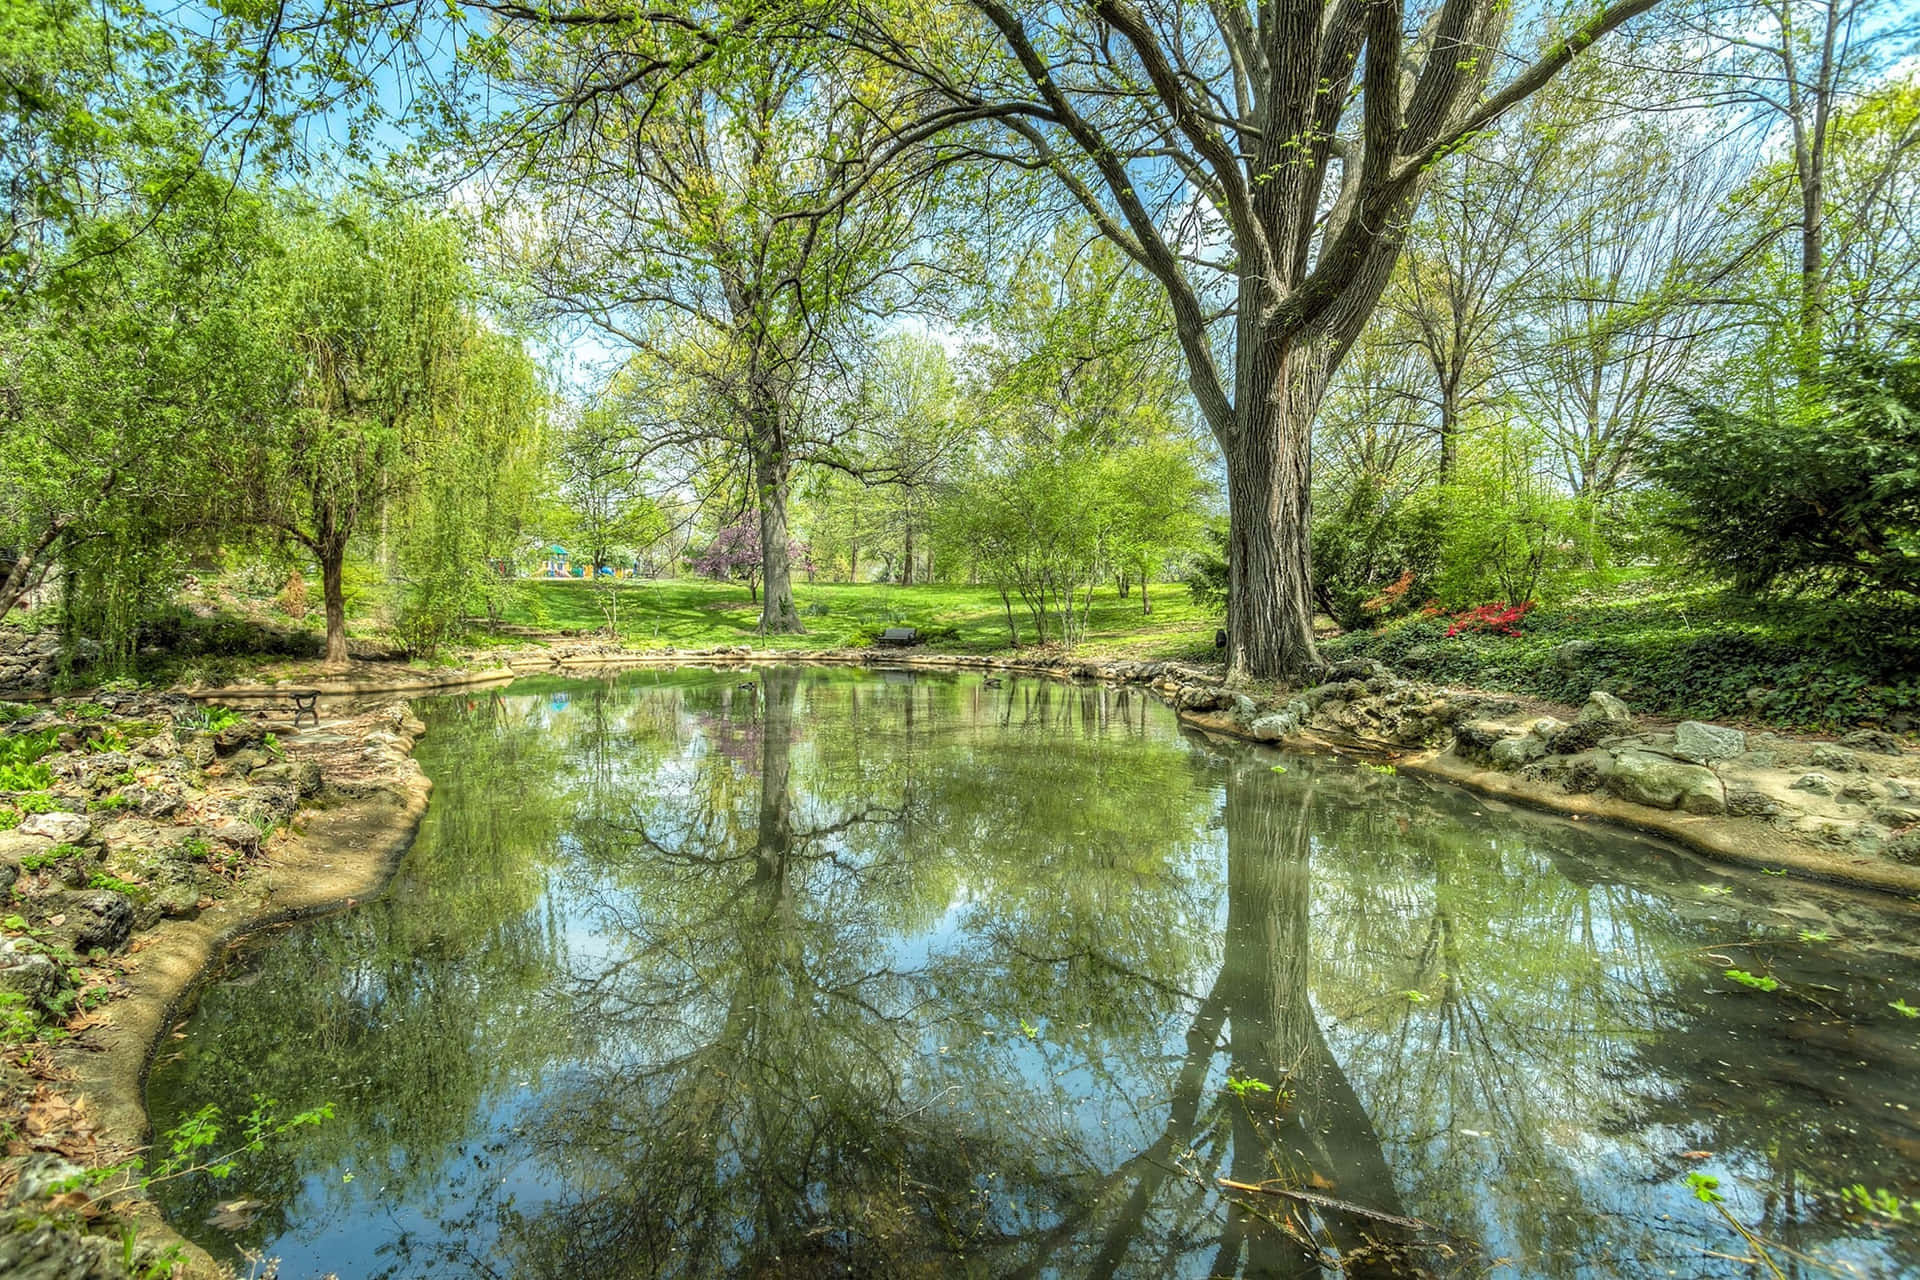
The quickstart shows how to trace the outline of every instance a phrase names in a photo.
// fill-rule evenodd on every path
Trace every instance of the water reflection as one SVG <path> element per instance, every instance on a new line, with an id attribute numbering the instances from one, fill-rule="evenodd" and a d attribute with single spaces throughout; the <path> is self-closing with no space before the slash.
<path id="1" fill-rule="evenodd" d="M 168 1187 L 172 1219 L 216 1248 L 232 1246 L 200 1223 L 214 1202 L 243 1192 L 272 1206 L 238 1241 L 285 1257 L 283 1274 L 712 1275 L 1304 1275 L 1445 1272 L 1744 1274 L 1743 1243 L 1683 1185 L 1687 1172 L 1714 1171 L 1742 1218 L 1785 1246 L 1866 1272 L 1896 1270 L 1915 1234 L 1844 1210 L 1835 1193 L 1855 1181 L 1917 1195 L 1913 1035 L 1885 1002 L 1920 987 L 1906 919 L 1849 896 L 1708 871 L 1688 858 L 1333 761 L 1292 759 L 1183 736 L 1161 706 L 1129 690 L 773 668 L 539 683 L 434 706 L 422 758 L 440 788 L 420 840 L 387 898 L 250 950 L 202 1003 L 177 1059 L 159 1064 L 151 1091 L 159 1125 L 210 1102 L 241 1112 L 263 1091 L 290 1108 L 335 1101 L 340 1119 L 269 1151 L 232 1184 Z M 1720 976 L 1731 966 L 1779 974 L 1786 995 L 1747 991 Z"/>

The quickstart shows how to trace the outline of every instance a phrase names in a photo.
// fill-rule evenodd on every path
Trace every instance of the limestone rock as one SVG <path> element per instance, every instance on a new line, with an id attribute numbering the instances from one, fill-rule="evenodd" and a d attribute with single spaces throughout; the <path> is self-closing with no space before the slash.
<path id="1" fill-rule="evenodd" d="M 1861 772 L 1867 767 L 1855 753 L 1845 748 L 1827 744 L 1821 744 L 1813 749 L 1811 761 L 1814 766 L 1841 772 Z"/>
<path id="2" fill-rule="evenodd" d="M 19 949 L 17 939 L 0 939 L 0 990 L 19 994 L 30 1004 L 43 1009 L 66 985 L 65 971 L 48 956 Z"/>
<path id="3" fill-rule="evenodd" d="M 1711 769 L 1698 765 L 1679 762 L 1648 752 L 1628 749 L 1615 753 L 1613 770 L 1607 780 L 1608 788 L 1623 799 L 1657 808 L 1679 809 L 1698 814 L 1724 814 L 1727 806 L 1724 785 Z"/>
<path id="4" fill-rule="evenodd" d="M 1632 714 L 1624 702 L 1613 695 L 1604 691 L 1596 690 L 1591 692 L 1587 701 L 1582 707 L 1577 717 L 1578 723 L 1603 725 L 1621 733 L 1627 732 L 1633 722 Z"/>
<path id="5" fill-rule="evenodd" d="M 1505 738 L 1492 744 L 1489 750 L 1489 758 L 1494 767 L 1506 771 L 1514 771 L 1531 762 L 1547 755 L 1547 745 L 1540 737 L 1528 733 L 1518 736 Z"/>
<path id="6" fill-rule="evenodd" d="M 108 890 L 97 890 L 71 899 L 67 907 L 68 923 L 74 928 L 73 947 L 77 953 L 99 948 L 111 951 L 124 944 L 132 932 L 135 915 L 132 904 L 124 894 Z"/>
<path id="7" fill-rule="evenodd" d="M 1902 740 L 1896 735 L 1881 729 L 1866 728 L 1849 733 L 1841 738 L 1842 745 L 1858 751 L 1897 756 L 1905 754 Z"/>
<path id="8" fill-rule="evenodd" d="M 1801 791 L 1820 796 L 1833 796 L 1837 788 L 1832 778 L 1820 773 L 1812 772 L 1803 775 L 1791 784 L 1791 789 Z"/>
<path id="9" fill-rule="evenodd" d="M 17 830 L 22 834 L 42 836 L 57 843 L 79 844 L 85 841 L 91 833 L 91 823 L 84 817 L 75 813 L 57 811 L 31 815 L 24 819 Z"/>
<path id="10" fill-rule="evenodd" d="M 1746 751 L 1746 734 L 1737 729 L 1690 720 L 1680 722 L 1674 729 L 1674 753 L 1683 759 L 1698 763 L 1729 759 Z"/>
<path id="11" fill-rule="evenodd" d="M 1595 641 L 1584 639 L 1575 639 L 1556 646 L 1548 654 L 1554 666 L 1560 670 L 1571 672 L 1581 666 L 1595 647 Z"/>

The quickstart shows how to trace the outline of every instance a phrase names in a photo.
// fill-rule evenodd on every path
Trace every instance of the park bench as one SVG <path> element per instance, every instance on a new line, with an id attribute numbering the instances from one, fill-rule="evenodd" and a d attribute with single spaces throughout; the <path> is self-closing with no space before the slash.
<path id="1" fill-rule="evenodd" d="M 317 700 L 320 695 L 318 690 L 303 690 L 290 693 L 294 708 L 294 722 L 296 726 L 309 717 L 314 725 L 318 726 L 320 722 L 317 710 Z"/>
<path id="2" fill-rule="evenodd" d="M 918 643 L 918 630 L 911 627 L 890 627 L 885 629 L 879 637 L 877 643 L 881 645 L 900 646 L 910 646 Z"/>

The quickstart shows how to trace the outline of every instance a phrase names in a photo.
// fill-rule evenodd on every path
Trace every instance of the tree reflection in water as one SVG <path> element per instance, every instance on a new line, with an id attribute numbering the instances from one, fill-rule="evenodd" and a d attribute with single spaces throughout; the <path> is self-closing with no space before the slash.
<path id="1" fill-rule="evenodd" d="M 1757 1187 L 1800 1191 L 1796 1206 L 1753 1211 L 1804 1248 L 1876 1249 L 1825 1209 L 1807 1213 L 1798 1144 L 1829 1138 L 1816 1177 L 1831 1187 L 1863 1150 L 1822 1128 L 1799 1083 L 1768 1066 L 1765 1106 L 1730 1105 L 1693 1038 L 1767 1035 L 1766 1006 L 1721 994 L 1697 952 L 1766 933 L 1743 922 L 1777 886 L 1740 881 L 1740 897 L 1703 895 L 1686 859 L 1519 815 L 1350 766 L 1206 744 L 1135 692 L 1044 683 L 770 668 L 755 676 L 694 672 L 537 686 L 434 708 L 424 761 L 441 785 L 428 826 L 389 898 L 261 949 L 198 1012 L 181 1060 L 155 1073 L 156 1119 L 272 1086 L 285 1104 L 338 1101 L 340 1120 L 248 1170 L 245 1190 L 276 1205 L 243 1241 L 346 1274 L 648 1275 L 1310 1275 L 1482 1270 L 1503 1255 L 1542 1275 L 1702 1267 L 1729 1243 L 1708 1213 L 1687 1211 L 1679 1152 L 1706 1143 Z M 1887 1098 L 1911 1088 L 1912 1045 L 1886 1036 L 1864 1077 Z M 1843 896 L 1802 893 L 1864 944 L 1898 924 Z M 1849 1046 L 1873 1031 L 1881 978 L 1854 975 Z M 192 1230 L 222 1186 L 170 1192 L 173 1219 Z M 1809 1017 L 1795 1043 L 1803 1065 L 1833 1051 L 1831 1026 Z M 1219 1191 L 1220 1179 L 1303 1190 L 1311 1200 Z M 1872 1138 L 1912 1141 L 1890 1105 Z M 1875 955 L 1913 980 L 1910 950 Z M 1381 1214 L 1440 1224 L 1412 1232 Z"/>

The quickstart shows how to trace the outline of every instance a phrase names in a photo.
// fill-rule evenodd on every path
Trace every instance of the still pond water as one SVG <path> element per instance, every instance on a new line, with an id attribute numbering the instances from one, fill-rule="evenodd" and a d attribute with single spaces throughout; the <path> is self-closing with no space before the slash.
<path id="1" fill-rule="evenodd" d="M 382 899 L 261 937 L 234 955 L 152 1073 L 151 1108 L 163 1131 L 209 1103 L 240 1116 L 263 1094 L 284 1114 L 331 1102 L 337 1118 L 281 1138 L 227 1181 L 158 1187 L 172 1222 L 220 1256 L 277 1255 L 283 1276 L 1302 1276 L 1319 1274 L 1756 1275 L 1754 1248 L 1686 1180 L 1703 1173 L 1787 1275 L 1920 1275 L 1920 1024 L 1892 1004 L 1920 1005 L 1920 918 L 1896 903 L 1718 867 L 1646 840 L 1536 815 L 1356 763 L 1207 741 L 1140 692 L 964 675 L 787 668 L 633 673 L 614 680 L 543 680 L 427 703 L 420 760 L 438 787 L 418 840 Z M 265 1206 L 235 1231 L 206 1224 L 217 1204 L 244 1197 Z M 1856 1185 L 1898 1198 L 1902 1222 L 1845 1194 Z M 1289 1187 L 1305 1197 L 1236 1191 L 1219 1180 Z M 1771 992 L 1728 978 L 1729 968 L 1779 983 Z"/>

